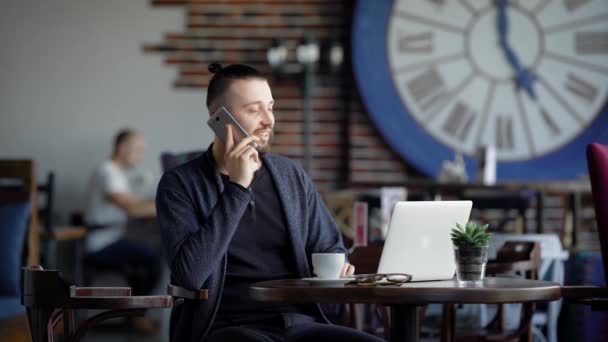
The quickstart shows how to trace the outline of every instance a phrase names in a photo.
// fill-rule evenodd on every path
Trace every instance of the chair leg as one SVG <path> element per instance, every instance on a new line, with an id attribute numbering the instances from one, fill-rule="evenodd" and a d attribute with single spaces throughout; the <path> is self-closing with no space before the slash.
<path id="1" fill-rule="evenodd" d="M 390 317 L 387 306 L 383 305 L 378 305 L 378 309 L 380 313 L 381 320 L 383 324 L 384 334 L 386 340 L 389 341 L 390 339 L 390 326 L 391 322 L 390 321 Z"/>
<path id="2" fill-rule="evenodd" d="M 424 305 L 420 306 L 418 311 L 419 327 L 418 326 L 419 331 L 422 331 L 423 324 L 426 317 L 427 305 Z"/>
<path id="3" fill-rule="evenodd" d="M 47 342 L 49 339 L 48 331 L 47 327 L 50 319 L 53 314 L 54 310 L 53 308 L 39 307 L 29 307 L 26 309 L 29 328 L 32 339 L 32 342 Z"/>
<path id="4" fill-rule="evenodd" d="M 504 314 L 504 312 L 505 306 L 501 304 L 501 305 L 498 306 L 497 316 L 498 318 L 499 330 L 501 333 L 505 331 L 506 327 L 506 318 Z"/>
<path id="5" fill-rule="evenodd" d="M 357 328 L 357 324 L 356 322 L 357 318 L 355 304 L 351 303 L 349 303 L 348 305 L 347 303 L 349 310 L 349 323 L 348 325 L 352 328 Z"/>
<path id="6" fill-rule="evenodd" d="M 68 341 L 70 341 L 75 333 L 76 331 L 76 326 L 75 319 L 74 310 L 69 309 L 65 309 L 64 312 L 63 316 L 64 330 L 64 335 Z"/>
<path id="7" fill-rule="evenodd" d="M 47 330 L 48 342 L 53 342 L 54 340 L 54 330 L 58 322 L 63 319 L 63 310 L 59 309 L 55 309 L 48 322 L 47 326 Z"/>
<path id="8" fill-rule="evenodd" d="M 521 324 L 526 326 L 525 327 L 524 337 L 527 341 L 531 342 L 533 341 L 532 326 L 532 318 L 536 307 L 535 303 L 524 303 L 526 304 L 522 304 L 524 309 L 523 312 L 522 316 L 524 317 L 526 324 Z"/>
<path id="9" fill-rule="evenodd" d="M 548 342 L 540 328 L 536 326 L 532 326 L 531 328 L 532 336 L 532 340 L 537 340 L 541 342 Z"/>

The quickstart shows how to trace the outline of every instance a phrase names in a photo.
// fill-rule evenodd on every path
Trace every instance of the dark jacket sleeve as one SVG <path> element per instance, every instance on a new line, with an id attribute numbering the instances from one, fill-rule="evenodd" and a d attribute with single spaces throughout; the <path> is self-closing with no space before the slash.
<path id="1" fill-rule="evenodd" d="M 310 253 L 324 253 L 335 252 L 348 253 L 343 244 L 341 233 L 329 211 L 309 177 L 302 170 L 306 189 L 307 203 L 309 228 L 309 235 L 307 241 L 307 251 Z"/>
<path id="2" fill-rule="evenodd" d="M 227 184 L 223 192 L 219 197 L 214 207 L 207 213 L 201 213 L 184 187 L 176 178 L 166 173 L 159 185 L 156 200 L 157 214 L 166 255 L 168 259 L 172 277 L 179 285 L 191 289 L 200 289 L 210 275 L 222 267 L 221 262 L 228 249 L 229 244 L 238 226 L 239 221 L 246 209 L 251 199 L 251 191 L 234 184 Z"/>

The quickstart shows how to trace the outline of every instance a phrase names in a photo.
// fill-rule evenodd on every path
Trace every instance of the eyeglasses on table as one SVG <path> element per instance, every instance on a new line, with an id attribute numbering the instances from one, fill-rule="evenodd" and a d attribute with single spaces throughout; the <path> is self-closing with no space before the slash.
<path id="1" fill-rule="evenodd" d="M 349 283 L 361 286 L 387 285 L 391 285 L 402 284 L 408 282 L 412 279 L 412 275 L 403 273 L 377 273 L 375 274 L 360 274 L 354 275 L 355 279 Z"/>

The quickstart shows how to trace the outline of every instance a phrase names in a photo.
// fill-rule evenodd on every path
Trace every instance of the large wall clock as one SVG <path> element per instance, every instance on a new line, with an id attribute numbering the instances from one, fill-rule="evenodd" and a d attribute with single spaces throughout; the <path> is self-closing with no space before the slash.
<path id="1" fill-rule="evenodd" d="M 438 174 L 442 160 L 452 159 L 456 150 L 465 153 L 468 173 L 472 176 L 475 166 L 473 157 L 479 146 L 493 145 L 497 152 L 499 179 L 573 179 L 586 173 L 585 145 L 591 141 L 608 142 L 608 0 L 398 0 L 394 1 L 358 1 L 353 22 L 353 67 L 359 89 L 372 120 L 391 147 L 420 170 L 432 176 Z"/>

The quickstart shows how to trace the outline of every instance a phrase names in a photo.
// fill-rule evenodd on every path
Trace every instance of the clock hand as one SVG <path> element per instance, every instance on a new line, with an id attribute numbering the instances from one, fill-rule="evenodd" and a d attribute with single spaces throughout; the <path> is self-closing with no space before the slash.
<path id="1" fill-rule="evenodd" d="M 499 42 L 501 47 L 505 48 L 508 44 L 507 38 L 508 30 L 508 20 L 506 12 L 506 7 L 508 2 L 504 0 L 497 0 L 498 8 L 498 24 Z"/>
<path id="2" fill-rule="evenodd" d="M 523 88 L 530 96 L 532 99 L 536 99 L 536 95 L 533 87 L 534 77 L 529 71 L 522 67 L 517 57 L 513 51 L 510 47 L 509 47 L 504 50 L 507 58 L 514 69 L 516 73 L 514 77 L 517 84 L 519 88 Z"/>
<path id="3" fill-rule="evenodd" d="M 498 23 L 499 43 L 504 53 L 507 60 L 514 70 L 515 72 L 515 80 L 518 87 L 525 90 L 532 99 L 536 99 L 536 95 L 533 87 L 534 79 L 533 75 L 521 65 L 519 59 L 508 42 L 509 22 L 508 24 L 507 10 L 508 0 L 497 0 L 498 8 Z"/>

